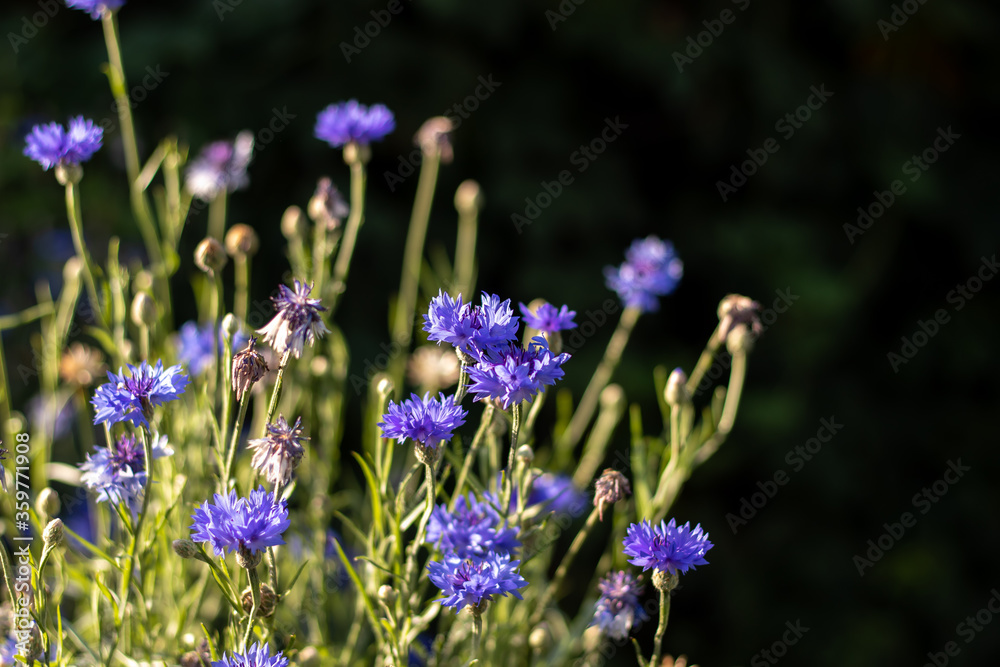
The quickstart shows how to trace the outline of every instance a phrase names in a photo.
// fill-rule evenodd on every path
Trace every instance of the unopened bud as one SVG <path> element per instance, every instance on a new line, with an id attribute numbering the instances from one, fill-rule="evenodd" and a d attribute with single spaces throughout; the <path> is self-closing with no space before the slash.
<path id="1" fill-rule="evenodd" d="M 745 354 L 752 351 L 756 336 L 746 324 L 739 324 L 731 329 L 726 338 L 726 343 L 727 349 L 733 356 L 740 352 Z"/>
<path id="2" fill-rule="evenodd" d="M 551 635 L 547 627 L 543 624 L 534 628 L 529 635 L 529 646 L 536 651 L 541 652 L 545 651 L 549 646 L 551 642 Z"/>
<path id="3" fill-rule="evenodd" d="M 248 257 L 255 255 L 259 247 L 259 239 L 257 234 L 253 228 L 245 224 L 240 223 L 235 225 L 226 233 L 225 240 L 225 247 L 230 256 L 237 257 L 237 256 Z"/>
<path id="4" fill-rule="evenodd" d="M 527 465 L 531 463 L 534 459 L 534 451 L 530 445 L 525 444 L 517 448 L 516 455 L 518 461 Z"/>
<path id="5" fill-rule="evenodd" d="M 393 606 L 397 597 L 396 591 L 390 585 L 382 585 L 378 590 L 377 594 L 380 601 L 389 607 Z"/>
<path id="6" fill-rule="evenodd" d="M 237 551 L 237 562 L 240 567 L 249 570 L 256 568 L 260 563 L 262 559 L 262 552 L 258 551 L 252 551 L 245 547 L 240 547 Z"/>
<path id="7" fill-rule="evenodd" d="M 666 402 L 673 407 L 690 402 L 691 398 L 687 390 L 686 386 L 688 378 L 681 368 L 676 368 L 670 375 L 667 381 L 664 391 L 664 397 Z"/>
<path id="8" fill-rule="evenodd" d="M 259 592 L 260 594 L 260 599 L 256 615 L 259 618 L 273 616 L 278 598 L 272 588 L 268 584 L 261 583 Z M 248 614 L 252 611 L 253 605 L 253 597 L 251 589 L 249 587 L 243 591 L 241 601 L 245 612 Z"/>
<path id="9" fill-rule="evenodd" d="M 39 494 L 36 500 L 36 509 L 39 513 L 49 517 L 54 517 L 60 512 L 61 504 L 58 494 L 51 487 L 45 487 Z"/>
<path id="10" fill-rule="evenodd" d="M 78 281 L 82 274 L 83 264 L 79 257 L 74 255 L 67 260 L 63 268 L 63 277 L 65 282 L 70 283 Z"/>
<path id="11" fill-rule="evenodd" d="M 473 214 L 482 208 L 483 203 L 483 199 L 480 186 L 477 181 L 469 179 L 462 182 L 458 187 L 455 194 L 454 204 L 458 212 L 464 214 Z"/>
<path id="12" fill-rule="evenodd" d="M 146 292 L 139 292 L 134 297 L 131 308 L 131 318 L 134 324 L 139 327 L 148 327 L 155 323 L 157 315 L 156 306 L 151 297 Z"/>
<path id="13" fill-rule="evenodd" d="M 43 534 L 43 542 L 46 547 L 55 547 L 60 545 L 64 539 L 64 527 L 61 519 L 56 518 L 51 520 L 44 529 Z"/>
<path id="14" fill-rule="evenodd" d="M 178 539 L 173 541 L 172 547 L 176 555 L 183 559 L 190 559 L 195 557 L 199 552 L 197 545 L 191 539 Z"/>
<path id="15" fill-rule="evenodd" d="M 361 145 L 356 142 L 352 141 L 346 144 L 343 150 L 344 162 L 349 165 L 359 162 L 366 165 L 371 159 L 371 151 L 369 145 Z"/>
<path id="16" fill-rule="evenodd" d="M 288 239 L 303 238 L 307 232 L 307 224 L 302 211 L 299 207 L 294 205 L 288 207 L 282 216 L 281 225 L 282 234 Z"/>
<path id="17" fill-rule="evenodd" d="M 55 176 L 60 185 L 76 184 L 79 183 L 83 176 L 83 172 L 82 167 L 78 164 L 58 164 L 55 169 Z"/>
<path id="18" fill-rule="evenodd" d="M 418 461 L 423 464 L 432 467 L 434 467 L 440 455 L 439 447 L 435 446 L 429 446 L 419 442 L 416 442 L 414 449 L 415 455 Z"/>
<path id="19" fill-rule="evenodd" d="M 602 391 L 600 395 L 600 400 L 601 408 L 607 410 L 615 408 L 619 409 L 624 406 L 625 398 L 624 392 L 621 386 L 613 383 L 606 386 Z"/>
<path id="20" fill-rule="evenodd" d="M 232 313 L 228 313 L 223 319 L 221 323 L 221 327 L 222 331 L 227 338 L 231 338 L 237 334 L 240 328 L 238 320 Z"/>
<path id="21" fill-rule="evenodd" d="M 431 117 L 421 125 L 415 137 L 415 142 L 421 149 L 424 154 L 438 153 L 442 164 L 450 164 L 453 159 L 453 149 L 449 134 L 454 128 L 454 124 L 447 116 Z"/>
<path id="22" fill-rule="evenodd" d="M 376 390 L 380 396 L 384 397 L 390 395 L 394 390 L 394 383 L 389 377 L 383 374 L 378 380 L 376 386 Z"/>
<path id="23" fill-rule="evenodd" d="M 194 257 L 196 266 L 203 271 L 211 276 L 214 276 L 221 271 L 228 261 L 225 251 L 219 241 L 211 237 L 207 237 L 200 242 L 196 248 Z"/>
<path id="24" fill-rule="evenodd" d="M 654 586 L 657 590 L 664 592 L 669 592 L 676 588 L 679 582 L 679 575 L 675 572 L 672 573 L 666 570 L 655 569 L 651 578 Z"/>

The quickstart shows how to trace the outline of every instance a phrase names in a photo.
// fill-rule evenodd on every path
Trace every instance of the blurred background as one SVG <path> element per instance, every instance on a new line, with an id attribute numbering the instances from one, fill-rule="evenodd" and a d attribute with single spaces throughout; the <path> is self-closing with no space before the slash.
<path id="1" fill-rule="evenodd" d="M 306 205 L 319 177 L 328 175 L 344 190 L 349 178 L 340 154 L 312 136 L 316 113 L 334 101 L 383 102 L 396 113 L 397 131 L 372 148 L 367 213 L 338 322 L 350 343 L 354 375 L 388 343 L 388 298 L 396 290 L 416 176 L 410 170 L 413 134 L 426 118 L 446 112 L 463 120 L 453 136 L 455 159 L 441 173 L 425 256 L 453 252 L 456 218 L 451 199 L 458 182 L 474 177 L 484 188 L 477 287 L 524 303 L 538 296 L 575 309 L 582 323 L 609 298 L 602 267 L 620 263 L 631 239 L 654 234 L 674 241 L 686 275 L 658 313 L 642 316 L 615 379 L 642 409 L 648 433 L 659 431 L 652 367 L 691 369 L 716 322 L 717 301 L 733 291 L 779 306 L 753 353 L 737 425 L 726 444 L 692 479 L 673 509 L 677 519 L 702 523 L 715 542 L 710 565 L 686 576 L 674 603 L 665 649 L 703 665 L 922 665 L 956 641 L 955 665 L 993 664 L 1000 651 L 1000 620 L 984 609 L 1000 585 L 997 524 L 996 331 L 1000 291 L 996 210 L 998 17 L 991 2 L 928 0 L 797 3 L 789 0 L 463 3 L 453 0 L 347 2 L 231 0 L 130 3 L 118 15 L 143 156 L 170 133 L 193 149 L 248 128 L 258 136 L 250 187 L 229 197 L 229 221 L 253 225 L 265 249 L 255 258 L 254 296 L 265 299 L 288 268 L 278 221 L 288 204 Z M 6 0 L 0 17 L 0 315 L 31 306 L 39 279 L 59 288 L 62 264 L 72 253 L 60 186 L 20 152 L 31 125 L 78 114 L 113 121 L 103 150 L 86 167 L 82 206 L 90 247 L 100 262 L 112 234 L 122 237 L 125 254 L 142 255 L 141 240 L 129 210 L 115 115 L 102 64 L 107 60 L 99 23 L 62 5 L 42 23 L 43 2 Z M 611 335 L 615 315 L 577 350 L 564 382 L 578 398 Z M 174 285 L 181 321 L 194 314 L 191 254 L 184 254 Z M 31 362 L 30 326 L 4 335 L 9 370 Z M 789 480 L 742 524 L 732 519 L 781 470 Z M 916 520 L 877 560 L 865 554 L 907 510 Z M 843 426 L 807 460 L 796 452 L 822 428 L 824 419 Z M 38 386 L 10 371 L 14 405 L 23 410 Z M 786 621 L 809 629 L 796 644 L 765 655 L 786 631 Z M 192 251 L 208 221 L 204 211 L 189 219 L 183 243 Z M 564 169 L 573 180 L 555 197 L 543 196 Z M 967 472 L 933 486 L 959 458 Z M 629 432 L 620 424 L 613 447 L 626 452 Z M 360 421 L 360 397 L 347 407 L 348 419 Z M 635 656 L 628 646 L 611 663 L 629 664 Z M 645 627 L 638 636 L 649 647 L 654 627 Z M 360 427 L 348 422 L 345 450 Z M 930 326 L 940 308 L 948 321 Z"/>

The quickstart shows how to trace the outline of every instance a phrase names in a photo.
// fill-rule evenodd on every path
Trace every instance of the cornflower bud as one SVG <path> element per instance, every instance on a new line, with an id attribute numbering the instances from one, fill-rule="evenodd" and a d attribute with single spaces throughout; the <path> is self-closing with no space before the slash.
<path id="1" fill-rule="evenodd" d="M 56 518 L 51 520 L 44 529 L 43 534 L 43 542 L 46 548 L 50 548 L 58 546 L 64 541 L 64 527 L 61 519 Z"/>
<path id="2" fill-rule="evenodd" d="M 148 327 L 155 323 L 157 317 L 156 306 L 151 297 L 146 292 L 138 292 L 134 297 L 131 308 L 131 318 L 134 324 L 139 327 Z"/>
<path id="3" fill-rule="evenodd" d="M 45 487 L 39 494 L 36 500 L 36 509 L 39 513 L 49 517 L 53 517 L 59 513 L 61 507 L 61 503 L 58 495 L 51 487 Z"/>
<path id="4" fill-rule="evenodd" d="M 211 237 L 207 237 L 200 242 L 196 248 L 194 257 L 196 266 L 209 275 L 214 277 L 227 263 L 228 259 L 222 246 L 219 241 Z"/>
<path id="5" fill-rule="evenodd" d="M 226 233 L 225 240 L 225 247 L 230 256 L 237 257 L 237 256 L 248 257 L 255 255 L 259 247 L 259 239 L 257 234 L 253 228 L 245 224 L 240 223 L 235 225 Z"/>
<path id="6" fill-rule="evenodd" d="M 302 211 L 298 206 L 293 205 L 288 207 L 283 214 L 281 222 L 281 229 L 283 234 L 287 239 L 302 238 L 306 235 L 307 229 L 307 224 Z"/>

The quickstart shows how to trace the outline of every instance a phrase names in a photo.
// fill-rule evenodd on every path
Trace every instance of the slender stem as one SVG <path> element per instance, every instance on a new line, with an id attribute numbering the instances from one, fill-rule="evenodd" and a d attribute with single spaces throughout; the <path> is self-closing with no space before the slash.
<path id="1" fill-rule="evenodd" d="M 613 373 L 620 360 L 628 340 L 641 312 L 637 307 L 627 307 L 623 312 L 618 324 L 608 344 L 603 358 L 591 379 L 577 408 L 569 424 L 558 440 L 558 448 L 572 448 L 579 442 L 597 406 L 601 392 L 610 380 Z"/>
<path id="2" fill-rule="evenodd" d="M 471 611 L 473 619 L 473 638 L 472 659 L 478 659 L 481 651 L 482 625 L 482 613 L 476 609 L 472 609 Z"/>
<path id="3" fill-rule="evenodd" d="M 719 335 L 719 326 L 717 326 L 700 356 L 687 382 L 686 387 L 689 395 L 693 396 L 705 373 L 710 369 L 716 353 L 721 343 Z"/>
<path id="4" fill-rule="evenodd" d="M 519 402 L 511 406 L 512 423 L 511 424 L 511 439 L 507 466 L 504 481 L 504 490 L 501 508 L 506 516 L 509 511 L 510 500 L 512 496 L 514 469 L 517 446 L 521 407 Z"/>
<path id="5" fill-rule="evenodd" d="M 248 618 L 246 631 L 242 643 L 242 652 L 246 651 L 252 632 L 257 612 L 260 606 L 261 597 L 260 596 L 260 581 L 256 566 L 247 568 L 247 572 L 249 581 L 252 599 L 252 608 Z"/>
<path id="6" fill-rule="evenodd" d="M 489 428 L 491 424 L 495 408 L 492 403 L 488 403 L 485 408 L 482 416 L 480 424 L 475 434 L 458 477 L 452 499 L 449 505 L 449 511 L 453 511 L 457 498 L 461 495 L 470 469 L 473 461 L 480 446 L 483 437 Z"/>
<path id="7" fill-rule="evenodd" d="M 346 288 L 346 282 L 359 230 L 364 220 L 364 202 L 366 183 L 366 172 L 364 164 L 359 158 L 350 163 L 351 179 L 351 209 L 336 261 L 334 265 L 330 313 L 332 318 L 341 296 Z"/>
<path id="8" fill-rule="evenodd" d="M 249 287 L 251 267 L 251 258 L 247 255 L 241 254 L 237 254 L 235 261 L 235 286 L 234 313 L 240 323 L 245 323 L 248 313 Z"/>
<path id="9" fill-rule="evenodd" d="M 426 505 L 418 526 L 417 533 L 411 545 L 411 550 L 406 563 L 404 582 L 408 585 L 406 593 L 408 598 L 415 588 L 416 584 L 414 575 L 416 570 L 416 562 L 419 549 L 425 538 L 427 525 L 434 508 L 436 493 L 436 477 L 433 464 L 424 463 L 427 492 Z M 405 607 L 409 604 L 407 600 Z"/>
<path id="10" fill-rule="evenodd" d="M 14 441 L 14 434 L 11 428 L 11 410 L 10 391 L 6 368 L 5 355 L 2 338 L 2 329 L 0 329 L 0 392 L 2 392 L 2 400 L 0 400 L 0 438 L 4 442 L 10 443 Z M 7 492 L 6 473 L 6 467 L 5 465 L 0 468 L 0 478 L 4 491 Z M 8 448 L 14 449 L 13 445 Z"/>
<path id="11" fill-rule="evenodd" d="M 286 350 L 281 359 L 278 371 L 275 385 L 273 390 L 264 424 L 264 433 L 262 437 L 266 437 L 266 426 L 270 424 L 278 405 L 282 389 L 283 377 L 290 355 L 290 350 Z"/>
<path id="12" fill-rule="evenodd" d="M 665 476 L 669 477 L 672 471 L 676 469 L 680 462 L 680 452 L 681 442 L 680 425 L 682 408 L 680 404 L 675 404 L 671 406 L 670 416 L 671 434 L 670 444 L 671 448 L 670 458 L 666 468 Z"/>
<path id="13" fill-rule="evenodd" d="M 468 364 L 462 356 L 463 355 L 459 355 L 460 361 L 460 369 L 458 382 L 455 394 L 454 403 L 456 405 L 460 405 L 466 394 L 468 381 Z"/>
<path id="14" fill-rule="evenodd" d="M 229 436 L 228 432 L 229 424 L 232 414 L 232 401 L 233 391 L 231 379 L 232 375 L 233 349 L 233 335 L 226 333 L 222 338 L 222 353 L 218 367 L 220 390 L 222 398 L 221 439 L 217 447 L 225 448 Z"/>
<path id="15" fill-rule="evenodd" d="M 650 663 L 650 667 L 658 667 L 660 663 L 660 659 L 662 652 L 662 641 L 667 627 L 670 607 L 670 593 L 667 591 L 660 591 L 659 621 L 654 640 L 654 651 Z"/>
<path id="16" fill-rule="evenodd" d="M 227 199 L 227 192 L 224 190 L 209 202 L 209 206 L 207 230 L 207 235 L 216 239 L 221 243 L 224 239 L 226 223 Z"/>
<path id="17" fill-rule="evenodd" d="M 724 441 L 730 432 L 735 422 L 746 374 L 747 357 L 745 352 L 739 351 L 733 356 L 729 382 L 724 404 L 715 433 L 698 449 L 694 456 L 694 465 L 699 465 L 712 455 Z"/>
<path id="18" fill-rule="evenodd" d="M 329 250 L 327 248 L 327 242 L 329 235 L 326 220 L 322 219 L 314 223 L 314 230 L 312 254 L 312 277 L 315 293 L 322 297 L 324 282 L 326 276 Z"/>
<path id="19" fill-rule="evenodd" d="M 76 184 L 68 181 L 65 187 L 67 213 L 72 237 L 77 254 L 83 265 L 83 278 L 96 322 L 107 330 L 107 325 L 98 295 L 93 262 L 84 240 L 82 227 L 80 202 Z"/>
<path id="20" fill-rule="evenodd" d="M 228 492 L 229 485 L 229 481 L 231 477 L 233 463 L 248 405 L 250 396 L 250 391 L 246 390 L 241 398 L 238 412 L 230 444 L 226 454 L 226 458 L 225 469 L 222 480 L 222 486 L 221 490 L 224 495 Z"/>
<path id="21" fill-rule="evenodd" d="M 520 430 L 518 436 L 519 442 L 526 442 L 531 439 L 534 434 L 534 427 L 538 417 L 545 402 L 545 398 L 548 393 L 544 391 L 540 391 L 534 398 L 533 402 L 526 418 L 524 426 Z"/>
<path id="22" fill-rule="evenodd" d="M 460 293 L 470 296 L 472 291 L 476 241 L 478 225 L 478 207 L 470 207 L 459 212 L 459 216 L 454 265 L 453 292 L 453 297 Z"/>
<path id="23" fill-rule="evenodd" d="M 534 627 L 541 621 L 549 602 L 554 596 L 563 580 L 568 572 L 570 566 L 585 542 L 590 531 L 599 519 L 599 511 L 596 506 L 589 515 L 583 528 L 578 532 L 559 565 L 549 585 L 539 600 L 529 623 L 529 627 Z"/>

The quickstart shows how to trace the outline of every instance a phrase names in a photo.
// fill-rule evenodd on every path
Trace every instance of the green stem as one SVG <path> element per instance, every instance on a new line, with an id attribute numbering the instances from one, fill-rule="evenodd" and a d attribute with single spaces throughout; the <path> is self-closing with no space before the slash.
<path id="1" fill-rule="evenodd" d="M 504 488 L 503 497 L 501 508 L 505 516 L 508 514 L 510 502 L 512 495 L 514 470 L 520 421 L 521 406 L 519 402 L 511 406 L 511 414 L 512 418 L 511 429 L 511 439 L 507 466 L 504 478 Z"/>
<path id="2" fill-rule="evenodd" d="M 278 371 L 275 385 L 273 390 L 264 424 L 264 431 L 262 437 L 266 437 L 267 433 L 267 425 L 270 424 L 278 405 L 282 389 L 284 372 L 286 368 L 290 355 L 290 350 L 286 350 L 281 359 Z"/>
<path id="3" fill-rule="evenodd" d="M 255 566 L 246 569 L 248 576 L 252 598 L 252 608 L 248 619 L 246 631 L 242 643 L 242 652 L 246 651 L 252 632 L 257 612 L 260 606 L 260 580 Z"/>
<path id="4" fill-rule="evenodd" d="M 407 599 L 403 607 L 408 609 L 409 603 L 408 599 L 416 587 L 416 583 L 414 575 L 416 571 L 416 562 L 419 549 L 423 543 L 426 535 L 426 530 L 429 519 L 434 509 L 436 494 L 436 477 L 433 464 L 424 463 L 427 491 L 426 505 L 418 526 L 417 533 L 411 545 L 411 549 L 406 562 L 404 582 L 408 585 L 406 593 Z"/>
<path id="5" fill-rule="evenodd" d="M 237 254 L 235 261 L 235 294 L 234 313 L 240 323 L 245 325 L 248 312 L 249 292 L 249 288 L 251 268 L 251 258 L 247 255 Z"/>
<path id="6" fill-rule="evenodd" d="M 641 313 L 639 309 L 634 307 L 627 307 L 623 312 L 618 324 L 608 344 L 603 358 L 591 379 L 569 424 L 559 438 L 558 449 L 572 448 L 579 442 L 597 406 L 601 392 L 610 380 L 614 370 L 619 362 L 632 331 Z"/>
<path id="7" fill-rule="evenodd" d="M 69 181 L 65 187 L 67 213 L 72 237 L 77 254 L 83 265 L 83 275 L 84 281 L 96 323 L 107 330 L 108 326 L 98 295 L 93 262 L 83 237 L 81 209 L 77 185 Z"/>
<path id="8" fill-rule="evenodd" d="M 346 227 L 336 261 L 334 265 L 330 311 L 331 320 L 341 297 L 346 287 L 346 282 L 359 230 L 364 220 L 364 205 L 366 182 L 366 172 L 364 164 L 360 159 L 356 159 L 350 163 L 351 179 L 351 208 Z"/>
<path id="9" fill-rule="evenodd" d="M 221 243 L 224 239 L 226 223 L 227 199 L 227 192 L 224 190 L 210 201 L 209 205 L 207 235 L 216 239 Z"/>
<path id="10" fill-rule="evenodd" d="M 459 211 L 459 216 L 454 267 L 453 292 L 453 297 L 460 293 L 470 298 L 473 284 L 473 279 L 476 241 L 478 225 L 478 207 L 473 207 Z"/>
<path id="11" fill-rule="evenodd" d="M 529 627 L 535 627 L 542 619 L 549 602 L 554 596 L 566 575 L 570 566 L 582 547 L 590 531 L 597 522 L 599 517 L 599 509 L 595 507 L 589 515 L 583 528 L 578 532 L 559 565 L 549 585 L 538 602 L 534 613 L 529 622 Z"/>
<path id="12" fill-rule="evenodd" d="M 693 396 L 704 374 L 710 369 L 716 353 L 722 341 L 719 338 L 719 326 L 717 326 L 700 356 L 698 361 L 687 382 L 686 387 L 689 396 Z"/>
<path id="13" fill-rule="evenodd" d="M 232 437 L 226 455 L 226 460 L 221 491 L 224 495 L 228 492 L 234 459 L 247 410 L 251 391 L 247 390 L 243 394 L 241 399 Z"/>
<path id="14" fill-rule="evenodd" d="M 14 434 L 11 428 L 11 405 L 9 384 L 6 369 L 5 355 L 3 346 L 2 335 L 2 330 L 0 330 L 0 392 L 2 392 L 2 400 L 0 400 L 0 436 L 3 442 L 10 443 L 14 442 Z M 6 465 L 0 468 L 0 476 L 2 476 L 2 485 L 5 492 L 7 491 L 6 474 Z M 8 445 L 8 449 L 13 450 L 14 445 Z"/>
<path id="15" fill-rule="evenodd" d="M 670 593 L 666 591 L 660 591 L 659 618 L 659 622 L 654 639 L 654 651 L 650 663 L 650 667 L 658 667 L 660 663 L 660 659 L 662 652 L 662 641 L 667 627 L 670 607 Z"/>
<path id="16" fill-rule="evenodd" d="M 462 494 L 465 483 L 473 461 L 478 451 L 483 437 L 491 425 L 493 414 L 495 409 L 493 403 L 488 403 L 485 408 L 478 428 L 475 434 L 456 482 L 455 489 L 449 507 L 449 511 L 453 511 L 458 497 Z"/>
<path id="17" fill-rule="evenodd" d="M 473 622 L 473 641 L 472 658 L 476 661 L 479 657 L 481 649 L 482 627 L 482 613 L 476 609 L 472 610 Z"/>

